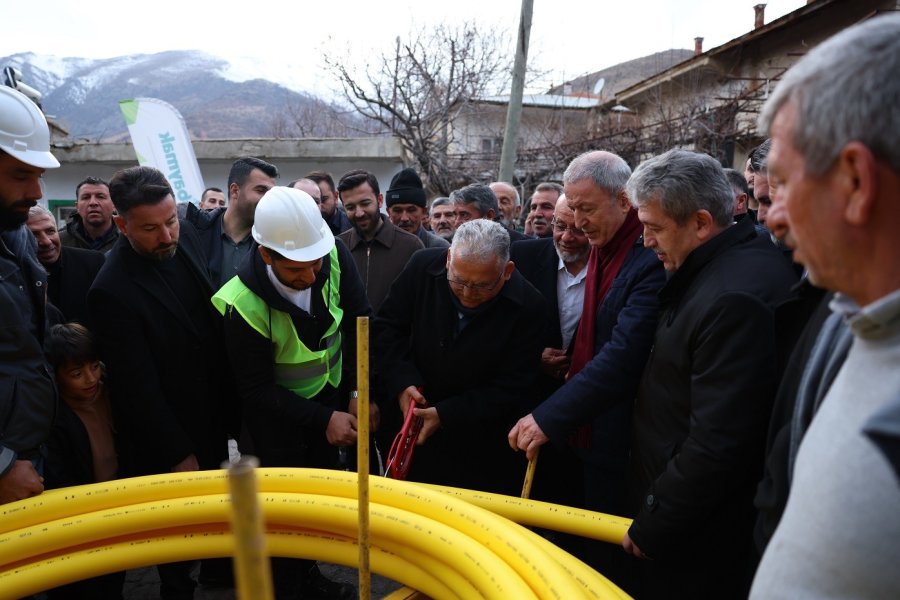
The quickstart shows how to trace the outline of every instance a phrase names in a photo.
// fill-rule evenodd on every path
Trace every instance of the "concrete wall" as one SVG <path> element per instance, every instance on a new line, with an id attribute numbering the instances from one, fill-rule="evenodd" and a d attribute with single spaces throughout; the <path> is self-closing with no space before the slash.
<path id="1" fill-rule="evenodd" d="M 407 164 L 401 144 L 395 138 L 350 138 L 346 139 L 320 139 L 285 140 L 265 139 L 194 141 L 194 147 L 205 185 L 226 189 L 228 173 L 234 160 L 243 156 L 255 156 L 278 166 L 280 175 L 278 183 L 283 185 L 314 170 L 327 170 L 337 180 L 348 170 L 360 168 L 369 170 L 377 176 L 383 192 L 387 189 L 390 179 Z M 137 165 L 131 144 L 97 144 L 59 143 L 52 150 L 61 163 L 61 168 L 47 171 L 44 176 L 44 203 L 62 219 L 66 211 L 64 207 L 74 205 L 76 184 L 88 176 L 96 176 L 108 180 L 117 170 Z"/>

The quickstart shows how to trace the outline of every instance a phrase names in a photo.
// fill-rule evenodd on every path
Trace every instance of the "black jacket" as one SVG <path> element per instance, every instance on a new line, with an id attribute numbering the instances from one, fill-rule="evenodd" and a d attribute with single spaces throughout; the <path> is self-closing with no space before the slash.
<path id="1" fill-rule="evenodd" d="M 48 270 L 48 298 L 62 313 L 66 322 L 77 322 L 88 325 L 87 294 L 96 276 L 104 262 L 104 256 L 101 252 L 72 247 L 63 246 L 60 250 L 59 258 Z"/>
<path id="2" fill-rule="evenodd" d="M 739 574 L 747 573 L 753 519 L 752 498 L 761 470 L 766 431 L 777 382 L 774 307 L 787 299 L 797 278 L 770 241 L 757 235 L 750 221 L 745 218 L 694 250 L 660 292 L 661 310 L 653 348 L 638 390 L 633 427 L 632 455 L 628 474 L 631 509 L 637 514 L 628 534 L 644 553 L 655 559 L 643 566 L 658 571 L 644 580 L 665 588 L 675 597 L 732 597 L 743 593 Z M 662 572 L 675 564 L 676 568 L 663 577 Z"/>
<path id="3" fill-rule="evenodd" d="M 457 335 L 458 314 L 447 279 L 446 260 L 448 250 L 428 249 L 416 253 L 394 283 L 372 326 L 372 355 L 384 380 L 387 400 L 396 404 L 398 394 L 408 386 L 423 386 L 425 399 L 436 408 L 442 425 L 415 453 L 409 479 L 489 491 L 517 494 L 521 487 L 525 464 L 524 456 L 509 449 L 506 435 L 517 419 L 526 414 L 534 393 L 533 384 L 543 346 L 545 299 L 516 271 L 494 300 Z"/>
<path id="4" fill-rule="evenodd" d="M 156 268 L 157 263 L 137 255 L 123 235 L 111 251 L 88 294 L 90 316 L 107 370 L 114 421 L 120 437 L 130 448 L 135 474 L 165 473 L 193 452 L 203 469 L 218 468 L 227 455 L 227 432 L 235 433 L 233 423 L 238 415 L 233 381 L 229 370 L 221 367 L 224 362 L 221 319 L 210 301 L 202 323 L 194 323 L 181 301 L 182 296 L 198 294 L 211 299 L 212 289 L 196 230 L 182 220 L 177 255 L 170 260 L 184 261 L 195 287 L 190 290 L 173 290 Z"/>
<path id="5" fill-rule="evenodd" d="M 93 250 L 105 253 L 111 249 L 120 235 L 119 231 L 115 223 L 111 221 L 109 229 L 97 240 L 92 240 L 87 237 L 84 231 L 83 222 L 81 217 L 77 212 L 73 212 L 68 218 L 66 223 L 66 227 L 59 231 L 61 244 L 65 247 L 70 247 Z"/>
<path id="6" fill-rule="evenodd" d="M 521 240 L 512 244 L 510 248 L 510 258 L 515 264 L 518 272 L 541 293 L 547 302 L 547 323 L 550 336 L 547 342 L 547 347 L 562 348 L 557 291 L 557 284 L 559 259 L 557 255 L 552 238 L 528 239 Z"/>
<path id="7" fill-rule="evenodd" d="M 224 322 L 227 353 L 237 382 L 237 390 L 243 406 L 244 419 L 254 444 L 254 450 L 264 466 L 305 466 L 334 467 L 326 455 L 330 452 L 324 433 L 333 410 L 346 411 L 350 392 L 356 388 L 356 316 L 371 316 L 371 309 L 349 251 L 340 240 L 336 239 L 340 269 L 340 305 L 344 312 L 342 317 L 343 355 L 342 380 L 338 389 L 328 385 L 313 398 L 302 398 L 275 382 L 272 341 L 253 329 L 237 311 L 226 309 Z M 268 277 L 265 263 L 256 251 L 238 272 L 239 279 L 272 309 L 289 314 L 301 340 L 311 349 L 318 349 L 321 337 L 333 322 L 322 293 L 331 273 L 330 259 L 326 255 L 311 292 L 311 315 L 290 303 L 279 294 Z"/>
<path id="8" fill-rule="evenodd" d="M 206 259 L 206 263 L 214 290 L 218 288 L 217 283 L 220 279 L 223 259 L 222 244 L 221 239 L 223 218 L 226 208 L 219 208 L 209 211 L 200 209 L 192 203 L 187 203 L 185 220 L 192 224 L 197 232 L 200 240 L 200 244 Z M 251 254 L 256 253 L 256 242 L 252 241 Z"/>
<path id="9" fill-rule="evenodd" d="M 824 322 L 831 312 L 827 306 L 833 295 L 804 281 L 795 288 L 798 297 L 786 303 L 776 309 L 776 326 L 779 339 L 785 339 L 781 353 L 788 355 L 771 414 L 766 444 L 766 457 L 764 475 L 758 486 L 754 502 L 759 513 L 754 532 L 754 541 L 760 556 L 774 533 L 785 507 L 790 487 L 788 472 L 788 458 L 790 447 L 791 426 L 798 392 L 806 364 Z"/>
<path id="10" fill-rule="evenodd" d="M 54 382 L 43 352 L 43 346 L 47 319 L 45 311 L 46 289 L 46 273 L 37 260 L 35 238 L 23 224 L 15 231 L 4 231 L 0 240 L 0 313 L 3 325 L 0 329 L 0 475 L 6 472 L 17 458 L 37 458 L 39 448 L 49 434 L 56 407 L 56 392 Z M 20 285 L 25 288 L 26 294 L 21 293 Z"/>

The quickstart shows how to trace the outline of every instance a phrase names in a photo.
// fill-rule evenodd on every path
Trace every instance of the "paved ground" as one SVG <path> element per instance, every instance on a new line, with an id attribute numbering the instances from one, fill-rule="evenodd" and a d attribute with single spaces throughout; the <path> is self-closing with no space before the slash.
<path id="1" fill-rule="evenodd" d="M 158 600 L 159 582 L 155 568 L 145 568 L 127 572 L 124 590 L 124 600 Z M 335 565 L 320 563 L 320 567 L 323 574 L 330 579 L 354 584 L 358 585 L 358 573 L 356 569 Z M 372 579 L 372 598 L 379 599 L 402 586 L 400 584 L 373 574 Z M 234 591 L 221 589 L 209 590 L 201 588 L 195 591 L 195 600 L 236 600 L 236 595 Z"/>

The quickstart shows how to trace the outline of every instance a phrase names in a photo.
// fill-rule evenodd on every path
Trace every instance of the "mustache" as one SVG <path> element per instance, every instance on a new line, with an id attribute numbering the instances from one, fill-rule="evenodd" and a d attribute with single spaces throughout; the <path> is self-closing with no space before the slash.
<path id="1" fill-rule="evenodd" d="M 35 200 L 21 199 L 23 200 L 18 200 L 14 202 L 9 205 L 10 208 L 18 208 L 29 209 L 37 205 L 37 201 Z"/>

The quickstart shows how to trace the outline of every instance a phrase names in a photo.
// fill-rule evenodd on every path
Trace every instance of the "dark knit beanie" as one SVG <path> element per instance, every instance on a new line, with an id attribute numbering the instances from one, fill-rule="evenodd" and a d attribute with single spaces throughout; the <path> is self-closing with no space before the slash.
<path id="1" fill-rule="evenodd" d="M 425 208 L 426 206 L 426 197 L 423 185 L 421 179 L 412 168 L 405 168 L 395 175 L 392 179 L 389 188 L 386 193 L 386 206 L 389 207 L 395 204 L 413 204 Z"/>

